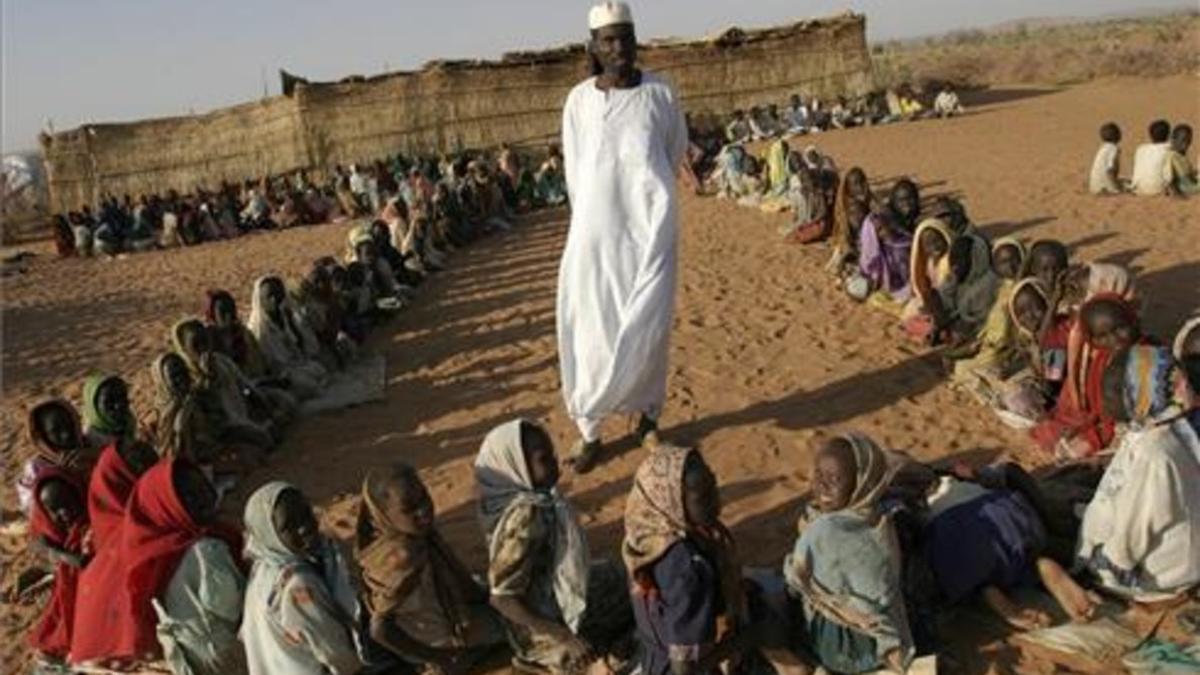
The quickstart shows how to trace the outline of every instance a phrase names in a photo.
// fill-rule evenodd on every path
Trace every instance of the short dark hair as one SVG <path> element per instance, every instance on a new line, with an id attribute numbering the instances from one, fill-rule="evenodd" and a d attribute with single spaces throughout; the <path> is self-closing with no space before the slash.
<path id="1" fill-rule="evenodd" d="M 1157 143 L 1163 143 L 1167 141 L 1171 132 L 1171 127 L 1169 121 L 1160 119 L 1153 122 L 1149 125 L 1148 133 L 1152 142 Z"/>
<path id="2" fill-rule="evenodd" d="M 1069 261 L 1069 252 L 1066 246 L 1061 241 L 1050 239 L 1037 240 L 1030 248 L 1028 256 L 1030 260 L 1044 256 L 1052 256 L 1060 266 L 1065 268 Z"/>
<path id="3" fill-rule="evenodd" d="M 1121 139 L 1121 131 L 1118 125 L 1112 122 L 1109 122 L 1102 125 L 1100 129 L 1100 136 L 1103 141 L 1111 143 L 1118 143 Z"/>
<path id="4" fill-rule="evenodd" d="M 1193 130 L 1191 126 L 1187 124 L 1179 124 L 1174 127 L 1171 132 L 1171 139 L 1180 138 L 1184 138 L 1191 139 L 1193 136 Z"/>

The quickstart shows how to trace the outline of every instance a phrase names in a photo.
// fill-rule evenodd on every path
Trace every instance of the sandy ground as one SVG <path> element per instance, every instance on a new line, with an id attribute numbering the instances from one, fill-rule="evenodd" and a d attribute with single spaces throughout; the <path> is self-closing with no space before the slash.
<path id="1" fill-rule="evenodd" d="M 726 515 L 750 564 L 777 566 L 794 539 L 794 510 L 807 489 L 812 440 L 852 427 L 927 460 L 1016 458 L 1030 465 L 1043 461 L 1025 438 L 943 384 L 935 359 L 906 344 L 891 320 L 847 299 L 821 270 L 828 249 L 784 246 L 774 232 L 781 219 L 717 200 L 686 197 L 683 201 L 681 273 L 663 433 L 672 440 L 699 444 L 721 480 Z M 532 218 L 515 232 L 456 254 L 450 269 L 422 288 L 418 303 L 373 338 L 374 347 L 388 356 L 387 402 L 322 416 L 299 423 L 268 467 L 251 476 L 227 510 L 235 516 L 247 490 L 271 477 L 294 481 L 315 501 L 330 532 L 348 537 L 356 508 L 355 492 L 366 469 L 401 459 L 415 464 L 432 490 L 446 536 L 478 568 L 486 558 L 473 513 L 470 461 L 486 431 L 517 414 L 544 421 L 564 451 L 574 437 L 559 397 L 554 330 L 555 279 L 566 228 L 564 212 L 549 212 Z M 1114 81 L 1061 90 L 1019 88 L 987 91 L 967 117 L 826 134 L 812 139 L 844 168 L 860 164 L 880 187 L 905 174 L 918 179 L 926 195 L 949 194 L 962 198 L 974 220 L 989 234 L 1062 238 L 1079 258 L 1122 263 L 1136 270 L 1150 330 L 1168 338 L 1200 297 L 1200 200 L 1089 197 L 1082 186 L 1102 122 L 1113 119 L 1125 129 L 1124 172 L 1149 120 L 1158 117 L 1200 123 L 1195 77 L 1153 81 Z M 83 375 L 94 369 L 119 371 L 134 381 L 136 410 L 147 413 L 151 398 L 147 365 L 168 343 L 167 330 L 177 318 L 200 311 L 204 288 L 228 288 L 245 303 L 254 277 L 267 273 L 297 274 L 315 257 L 340 251 L 348 225 L 330 225 L 112 261 L 53 261 L 45 254 L 33 261 L 26 274 L 3 280 L 3 501 L 6 521 L 14 516 L 13 476 L 26 455 L 24 412 L 40 397 L 59 394 L 77 400 Z M 596 471 L 582 478 L 565 474 L 564 488 L 584 515 L 593 548 L 602 555 L 616 555 L 626 492 L 642 453 L 623 440 Z M 983 621 L 950 646 L 965 671 L 1004 670 L 1009 658 L 994 640 L 996 626 Z M 25 656 L 22 634 L 37 613 L 34 607 L 6 605 L 0 610 L 4 663 L 19 664 Z M 8 573 L 28 560 L 23 540 L 0 537 Z M 631 428 L 623 421 L 610 425 L 613 440 Z"/>

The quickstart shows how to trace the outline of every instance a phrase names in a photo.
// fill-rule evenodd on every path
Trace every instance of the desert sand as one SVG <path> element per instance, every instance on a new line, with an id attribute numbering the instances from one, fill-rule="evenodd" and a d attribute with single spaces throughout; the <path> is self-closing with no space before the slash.
<path id="1" fill-rule="evenodd" d="M 812 441 L 852 427 L 926 460 L 1013 458 L 1033 467 L 1046 461 L 1023 435 L 1008 429 L 983 408 L 946 387 L 935 356 L 905 342 L 892 320 L 846 298 L 822 269 L 829 249 L 782 245 L 775 231 L 782 218 L 713 199 L 683 197 L 681 270 L 663 434 L 672 441 L 699 444 L 721 480 L 726 517 L 749 564 L 777 566 L 795 539 L 794 511 L 807 489 Z M 443 532 L 474 567 L 482 567 L 486 555 L 474 517 L 470 463 L 485 432 L 518 414 L 544 421 L 564 451 L 574 437 L 559 397 L 554 325 L 555 281 L 566 228 L 566 213 L 552 210 L 527 218 L 515 231 L 456 253 L 451 268 L 422 287 L 416 304 L 372 337 L 372 347 L 388 356 L 387 402 L 307 419 L 297 424 L 268 466 L 247 477 L 225 511 L 236 519 L 247 492 L 271 477 L 293 481 L 313 499 L 329 532 L 344 538 L 351 534 L 360 480 L 369 468 L 401 459 L 415 464 L 432 490 Z M 966 97 L 972 110 L 962 118 L 827 133 L 794 141 L 795 146 L 815 143 L 844 169 L 862 165 L 878 189 L 907 174 L 919 181 L 924 194 L 961 197 L 974 221 L 990 236 L 1060 237 L 1080 259 L 1123 263 L 1136 271 L 1148 329 L 1165 340 L 1200 302 L 1200 200 L 1089 196 L 1083 186 L 1102 122 L 1114 120 L 1124 129 L 1123 173 L 1150 120 L 1159 117 L 1200 124 L 1196 77 L 1155 80 L 1116 80 L 1063 89 L 1001 88 Z M 6 522 L 17 518 L 12 482 L 28 451 L 24 413 L 40 397 L 58 395 L 78 400 L 83 376 L 91 370 L 118 371 L 133 381 L 135 410 L 148 413 L 152 397 L 147 364 L 169 345 L 168 329 L 178 318 L 201 311 L 205 288 L 227 288 L 246 304 L 253 279 L 266 273 L 298 274 L 314 257 L 341 252 L 349 223 L 288 231 L 116 260 L 54 260 L 45 244 L 24 275 L 3 279 L 3 503 Z M 616 555 L 626 492 L 642 451 L 618 441 L 595 472 L 579 477 L 566 473 L 563 488 L 583 514 L 595 552 Z M 980 627 L 956 636 L 951 651 L 967 671 L 982 672 L 1006 662 L 998 626 L 979 616 Z M 38 608 L 5 604 L 2 614 L 4 671 L 26 659 L 23 634 Z M 19 536 L 1 539 L 7 582 L 32 559 Z M 625 436 L 632 426 L 614 422 L 607 436 Z"/>

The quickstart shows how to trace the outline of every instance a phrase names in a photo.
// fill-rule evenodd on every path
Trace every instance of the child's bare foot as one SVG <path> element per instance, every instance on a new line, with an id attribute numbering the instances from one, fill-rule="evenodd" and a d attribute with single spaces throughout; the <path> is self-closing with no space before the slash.
<path id="1" fill-rule="evenodd" d="M 1045 557 L 1038 560 L 1039 574 L 1043 583 L 1073 622 L 1086 622 L 1091 620 L 1102 601 L 1098 595 L 1079 586 L 1059 564 Z"/>

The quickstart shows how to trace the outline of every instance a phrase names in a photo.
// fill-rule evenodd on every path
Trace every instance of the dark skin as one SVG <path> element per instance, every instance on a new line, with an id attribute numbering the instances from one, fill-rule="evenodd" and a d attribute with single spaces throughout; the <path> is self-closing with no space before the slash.
<path id="1" fill-rule="evenodd" d="M 311 505 L 299 490 L 289 489 L 281 493 L 275 503 L 272 513 L 272 524 L 281 540 L 292 553 L 311 560 L 319 559 L 322 546 L 322 539 L 317 521 Z"/>
<path id="2" fill-rule="evenodd" d="M 1102 405 L 1107 415 L 1119 423 L 1126 423 L 1130 421 L 1130 416 L 1125 404 L 1124 396 L 1125 392 L 1125 372 L 1129 354 L 1126 348 L 1115 354 L 1105 371 L 1102 381 Z"/>
<path id="3" fill-rule="evenodd" d="M 919 196 L 914 187 L 907 183 L 899 183 L 893 188 L 890 201 L 894 210 L 902 221 L 899 225 L 911 230 L 919 214 L 920 208 Z"/>
<path id="4" fill-rule="evenodd" d="M 1099 301 L 1088 305 L 1085 309 L 1082 318 L 1087 328 L 1091 343 L 1101 348 L 1112 350 L 1120 349 L 1134 343 L 1140 337 L 1138 328 L 1115 302 Z"/>
<path id="5" fill-rule="evenodd" d="M 361 242 L 355 247 L 356 257 L 358 261 L 368 266 L 374 266 L 377 256 L 375 247 L 373 242 Z"/>
<path id="6" fill-rule="evenodd" d="M 176 463 L 172 478 L 173 484 L 180 502 L 195 524 L 199 526 L 205 526 L 210 524 L 215 520 L 217 513 L 217 495 L 215 489 L 209 480 L 196 466 L 186 463 Z"/>
<path id="7" fill-rule="evenodd" d="M 54 405 L 41 408 L 35 417 L 35 421 L 42 436 L 51 446 L 65 455 L 78 452 L 81 448 L 81 441 L 80 432 L 74 418 L 60 406 Z"/>
<path id="8" fill-rule="evenodd" d="M 1055 289 L 1062 273 L 1066 271 L 1068 262 L 1064 250 L 1057 245 L 1036 245 L 1030 250 L 1029 275 L 1038 278 L 1049 289 Z"/>
<path id="9" fill-rule="evenodd" d="M 1194 390 L 1200 391 L 1200 326 L 1191 330 L 1188 335 L 1184 337 L 1183 341 L 1180 361 L 1185 370 L 1189 382 Z"/>
<path id="10" fill-rule="evenodd" d="M 993 267 L 997 275 L 1005 279 L 1015 280 L 1020 276 L 1021 258 L 1019 250 L 1016 246 L 1010 245 L 1003 245 L 995 249 L 993 257 Z"/>
<path id="11" fill-rule="evenodd" d="M 637 50 L 636 35 L 632 24 L 615 24 L 592 31 L 592 38 L 588 45 L 589 53 L 599 71 L 596 81 L 597 88 L 604 91 L 615 88 L 622 89 L 636 87 L 641 83 L 642 73 L 636 68 Z"/>
<path id="12" fill-rule="evenodd" d="M 276 277 L 269 277 L 263 283 L 260 291 L 262 294 L 268 316 L 276 323 L 281 322 L 281 311 L 286 295 L 282 280 Z"/>
<path id="13" fill-rule="evenodd" d="M 110 378 L 103 383 L 96 392 L 96 404 L 101 413 L 111 420 L 128 420 L 131 415 L 128 394 L 128 388 L 125 382 L 119 378 Z"/>
<path id="14" fill-rule="evenodd" d="M 1040 335 L 1049 309 L 1045 299 L 1031 288 L 1025 287 L 1014 298 L 1013 302 L 1015 318 L 1022 328 L 1030 331 L 1036 335 Z"/>
<path id="15" fill-rule="evenodd" d="M 37 495 L 39 502 L 56 528 L 65 532 L 86 520 L 86 509 L 80 491 L 67 482 L 56 478 L 52 478 L 42 482 Z M 38 541 L 40 547 L 52 562 L 61 562 L 74 567 L 83 567 L 90 557 L 82 551 L 76 552 L 66 550 L 53 545 L 42 536 Z"/>
<path id="16" fill-rule="evenodd" d="M 188 353 L 202 356 L 211 352 L 211 340 L 205 325 L 197 320 L 192 320 L 184 323 L 180 330 L 180 341 L 183 347 Z"/>
<path id="17" fill-rule="evenodd" d="M 226 294 L 215 297 L 214 304 L 214 313 L 215 325 L 222 328 L 228 328 L 234 326 L 237 322 L 237 313 L 236 304 L 232 297 Z"/>
<path id="18" fill-rule="evenodd" d="M 718 524 L 722 508 L 716 477 L 698 453 L 692 452 L 686 461 L 683 474 L 683 504 L 688 526 L 695 529 L 710 528 Z M 690 675 L 697 673 L 709 672 L 744 648 L 748 636 L 736 632 L 729 635 L 698 661 L 692 661 L 672 659 L 670 665 L 672 675 Z"/>
<path id="19" fill-rule="evenodd" d="M 186 364 L 181 357 L 176 354 L 169 354 L 164 359 L 162 363 L 163 376 L 173 395 L 180 399 L 185 396 L 191 391 L 192 380 Z"/>
<path id="20" fill-rule="evenodd" d="M 812 491 L 814 506 L 823 513 L 829 513 L 841 510 L 847 507 L 857 486 L 857 469 L 852 448 L 847 440 L 836 438 L 823 443 L 814 460 Z M 903 672 L 901 652 L 898 648 L 886 653 L 883 660 L 894 671 Z"/>
<path id="21" fill-rule="evenodd" d="M 545 618 L 529 607 L 524 598 L 516 596 L 502 596 L 492 595 L 490 601 L 493 608 L 509 621 L 527 627 L 536 633 L 542 634 L 562 643 L 568 652 L 570 661 L 580 663 L 590 661 L 594 655 L 592 647 L 574 633 L 564 624 L 557 620 Z M 522 450 L 531 482 L 536 490 L 549 490 L 557 484 L 559 477 L 559 468 L 552 441 L 543 428 L 524 423 L 521 427 Z"/>
<path id="22" fill-rule="evenodd" d="M 140 476 L 150 469 L 160 459 L 154 448 L 149 444 L 140 440 L 129 440 L 122 438 L 117 442 L 116 449 L 117 453 L 135 475 Z"/>
<path id="23" fill-rule="evenodd" d="M 475 661 L 476 651 L 471 649 L 441 648 L 433 647 L 410 636 L 395 622 L 393 614 L 387 613 L 372 616 L 370 631 L 372 638 L 391 651 L 434 664 L 444 673 L 459 673 Z M 435 507 L 425 485 L 411 468 L 406 467 L 394 474 L 383 495 L 383 509 L 388 510 L 396 508 L 408 515 L 422 536 L 434 533 Z M 488 597 L 487 591 L 476 583 L 467 570 L 457 563 L 455 558 L 450 566 L 449 572 L 457 577 L 457 586 L 462 589 L 475 589 L 476 594 L 467 600 L 473 602 L 485 602 Z"/>

